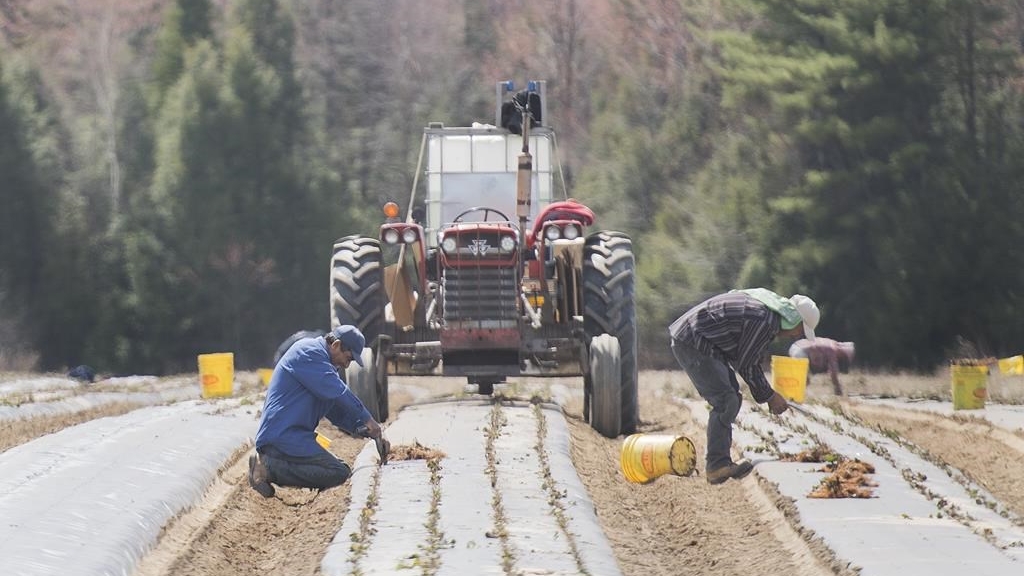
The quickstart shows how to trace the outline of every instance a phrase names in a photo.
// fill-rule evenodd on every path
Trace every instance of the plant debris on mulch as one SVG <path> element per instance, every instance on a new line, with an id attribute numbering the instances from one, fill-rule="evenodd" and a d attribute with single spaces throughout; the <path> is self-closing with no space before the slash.
<path id="1" fill-rule="evenodd" d="M 842 458 L 825 446 L 819 445 L 811 449 L 802 451 L 796 454 L 784 454 L 779 460 L 789 462 L 813 463 L 828 462 L 835 462 Z"/>
<path id="2" fill-rule="evenodd" d="M 395 445 L 391 446 L 388 457 L 388 461 L 413 460 L 438 460 L 447 456 L 441 451 L 423 446 L 417 440 L 411 445 Z"/>
<path id="3" fill-rule="evenodd" d="M 818 471 L 832 473 L 823 479 L 816 488 L 809 493 L 807 497 L 816 498 L 870 498 L 875 497 L 871 488 L 878 486 L 867 475 L 875 472 L 874 466 L 868 463 L 856 460 L 843 460 L 836 463 L 828 463 Z"/>
<path id="4" fill-rule="evenodd" d="M 830 473 L 807 496 L 811 498 L 874 498 L 872 488 L 878 485 L 866 475 L 874 473 L 875 469 L 873 465 L 856 459 L 850 460 L 833 452 L 827 447 L 820 445 L 793 455 L 786 455 L 781 458 L 782 461 L 824 463 L 817 471 Z"/>

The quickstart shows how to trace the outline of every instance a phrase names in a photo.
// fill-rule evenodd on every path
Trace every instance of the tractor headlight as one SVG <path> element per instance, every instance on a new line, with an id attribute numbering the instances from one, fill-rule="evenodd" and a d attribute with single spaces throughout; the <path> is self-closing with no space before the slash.
<path id="1" fill-rule="evenodd" d="M 441 245 L 442 249 L 447 253 L 455 252 L 457 248 L 457 241 L 452 235 L 443 239 Z"/>
<path id="2" fill-rule="evenodd" d="M 415 228 L 407 228 L 402 234 L 402 241 L 407 244 L 410 244 L 414 242 L 418 239 L 418 236 Z"/>
<path id="3" fill-rule="evenodd" d="M 565 226 L 563 230 L 563 235 L 565 239 L 570 240 L 574 240 L 580 236 L 580 230 L 578 226 L 574 224 L 570 224 Z"/>
<path id="4" fill-rule="evenodd" d="M 561 236 L 561 232 L 558 226 L 553 225 L 547 227 L 544 232 L 545 236 L 547 240 L 552 241 L 559 239 Z"/>
<path id="5" fill-rule="evenodd" d="M 514 250 L 515 246 L 515 239 L 511 236 L 506 236 L 501 237 L 500 244 L 500 249 L 505 252 L 510 252 Z"/>
<path id="6" fill-rule="evenodd" d="M 388 229 L 384 231 L 383 238 L 386 244 L 397 244 L 399 240 L 399 233 L 394 229 Z"/>

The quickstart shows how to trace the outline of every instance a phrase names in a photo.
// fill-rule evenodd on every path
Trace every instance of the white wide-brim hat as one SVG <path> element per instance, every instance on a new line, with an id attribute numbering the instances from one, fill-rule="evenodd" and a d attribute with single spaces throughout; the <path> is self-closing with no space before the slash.
<path id="1" fill-rule="evenodd" d="M 810 298 L 804 295 L 796 294 L 789 299 L 797 310 L 802 319 L 805 337 L 809 340 L 814 340 L 815 336 L 814 330 L 820 319 L 820 312 L 815 302 Z"/>

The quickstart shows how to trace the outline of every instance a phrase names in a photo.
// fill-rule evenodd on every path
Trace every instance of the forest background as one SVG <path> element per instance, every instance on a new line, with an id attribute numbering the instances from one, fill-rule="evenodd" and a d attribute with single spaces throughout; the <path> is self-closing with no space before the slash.
<path id="1" fill-rule="evenodd" d="M 812 295 L 824 313 L 818 334 L 856 342 L 860 365 L 882 369 L 931 370 L 955 355 L 1016 355 L 1024 345 L 1024 163 L 1024 0 L 316 0 L 0 0 L 0 368 L 57 370 L 83 363 L 112 374 L 195 371 L 196 353 L 234 350 L 237 367 L 266 365 L 280 341 L 299 329 L 327 329 L 329 264 L 333 239 L 352 233 L 375 234 L 383 201 L 408 201 L 422 129 L 431 120 L 453 125 L 492 120 L 495 81 L 547 80 L 549 119 L 556 130 L 570 194 L 596 210 L 599 228 L 628 232 L 637 255 L 641 362 L 646 367 L 669 366 L 666 325 L 687 307 L 716 292 L 753 285 Z"/>

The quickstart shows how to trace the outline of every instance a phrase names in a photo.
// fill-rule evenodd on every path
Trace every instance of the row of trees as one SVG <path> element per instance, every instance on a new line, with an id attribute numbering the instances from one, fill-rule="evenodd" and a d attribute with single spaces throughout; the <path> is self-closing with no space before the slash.
<path id="1" fill-rule="evenodd" d="M 36 357 L 44 369 L 87 363 L 107 372 L 193 371 L 196 353 L 232 349 L 240 366 L 264 365 L 280 341 L 295 330 L 327 327 L 327 270 L 332 240 L 347 233 L 373 233 L 382 200 L 408 198 L 421 126 L 437 119 L 453 125 L 492 118 L 492 84 L 499 79 L 545 79 L 571 194 L 594 207 L 601 226 L 631 233 L 638 256 L 641 336 L 650 366 L 668 365 L 666 325 L 688 306 L 715 292 L 756 285 L 814 296 L 824 312 L 819 334 L 857 341 L 859 360 L 873 366 L 932 368 L 966 338 L 991 355 L 1015 353 L 1024 343 L 1019 321 L 1024 200 L 1018 189 L 1023 161 L 1020 0 L 732 1 L 554 0 L 550 2 L 454 0 L 419 3 L 372 0 L 0 0 L 0 261 L 0 362 Z"/>
<path id="2" fill-rule="evenodd" d="M 821 303 L 823 318 L 819 334 L 857 341 L 859 359 L 868 365 L 930 369 L 950 357 L 978 350 L 996 354 L 1010 353 L 1022 346 L 1021 293 L 1022 188 L 1021 7 L 1018 3 L 961 0 L 858 2 L 763 0 L 727 2 L 724 10 L 690 11 L 694 41 L 688 79 L 660 88 L 636 81 L 628 99 L 642 103 L 632 111 L 659 110 L 656 116 L 637 117 L 648 129 L 628 132 L 631 165 L 618 183 L 604 176 L 623 162 L 612 162 L 592 186 L 607 198 L 630 197 L 638 211 L 654 214 L 646 222 L 629 215 L 641 240 L 645 318 L 666 317 L 665 312 L 724 288 L 757 285 L 812 295 Z M 594 143 L 616 143 L 615 138 L 593 138 Z"/>
<path id="3" fill-rule="evenodd" d="M 234 350 L 240 366 L 266 363 L 275 342 L 299 328 L 326 324 L 326 265 L 332 240 L 361 214 L 345 207 L 342 182 L 347 176 L 319 155 L 324 135 L 307 111 L 294 60 L 296 38 L 293 20 L 276 1 L 236 2 L 221 20 L 208 0 L 184 0 L 169 5 L 159 29 L 150 32 L 153 48 L 141 76 L 118 78 L 103 89 L 119 91 L 116 99 L 103 91 L 97 102 L 115 110 L 110 131 L 70 126 L 52 86 L 34 74 L 19 74 L 19 52 L 5 52 L 3 105 L 11 124 L 3 133 L 23 135 L 20 141 L 7 143 L 5 174 L 17 174 L 15 185 L 3 187 L 4 224 L 3 229 L 4 315 L 18 323 L 19 343 L 38 352 L 45 367 L 85 362 L 107 370 L 160 372 L 186 368 L 199 351 Z M 111 48 L 126 39 L 125 54 L 106 56 L 113 60 L 132 55 L 127 49 L 148 34 L 144 26 L 118 36 L 111 25 L 100 28 Z M 41 141 L 65 145 L 98 144 L 99 150 L 37 150 Z M 75 172 L 96 169 L 97 165 L 105 169 L 93 179 Z M 113 22 L 115 3 L 99 16 Z M 89 120 L 101 120 L 102 107 Z"/>

